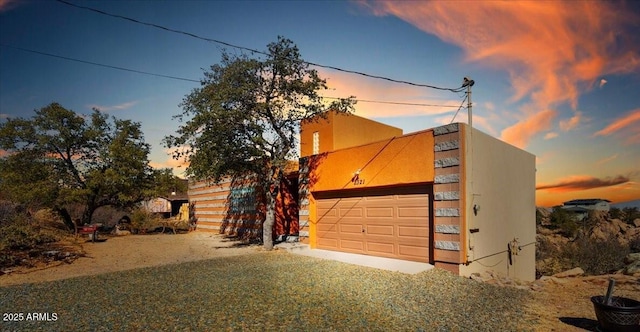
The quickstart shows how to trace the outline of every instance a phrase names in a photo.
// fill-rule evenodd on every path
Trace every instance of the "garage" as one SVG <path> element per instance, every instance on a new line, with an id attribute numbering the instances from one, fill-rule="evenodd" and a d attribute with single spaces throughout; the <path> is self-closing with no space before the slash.
<path id="1" fill-rule="evenodd" d="M 317 200 L 317 248 L 321 249 L 392 258 L 429 263 L 430 224 L 429 211 L 429 185 L 379 189 L 352 190 L 328 193 L 314 193 Z"/>

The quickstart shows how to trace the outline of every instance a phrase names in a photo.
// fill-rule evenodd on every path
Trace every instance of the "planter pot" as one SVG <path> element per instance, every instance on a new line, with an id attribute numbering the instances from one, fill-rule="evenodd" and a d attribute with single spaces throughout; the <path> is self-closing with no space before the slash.
<path id="1" fill-rule="evenodd" d="M 605 296 L 592 296 L 591 300 L 593 304 L 598 322 L 600 326 L 604 331 L 617 332 L 635 332 L 640 331 L 640 302 L 632 299 L 613 296 L 609 304 L 610 305 L 604 304 Z"/>

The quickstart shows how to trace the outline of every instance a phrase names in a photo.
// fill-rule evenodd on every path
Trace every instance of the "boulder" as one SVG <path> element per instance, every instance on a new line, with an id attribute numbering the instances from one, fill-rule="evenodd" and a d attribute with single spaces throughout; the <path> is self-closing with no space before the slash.
<path id="1" fill-rule="evenodd" d="M 572 269 L 558 273 L 553 275 L 553 277 L 560 278 L 574 277 L 582 275 L 585 273 L 584 270 L 579 267 L 577 267 Z"/>
<path id="2" fill-rule="evenodd" d="M 629 253 L 625 258 L 624 262 L 627 264 L 632 264 L 632 263 L 640 261 L 640 253 Z"/>
<path id="3" fill-rule="evenodd" d="M 633 275 L 640 274 L 640 260 L 637 260 L 632 263 L 628 265 L 624 268 L 623 273 L 627 275 Z"/>
<path id="4" fill-rule="evenodd" d="M 633 221 L 633 223 L 635 226 L 636 227 L 640 227 L 640 218 L 636 219 Z"/>

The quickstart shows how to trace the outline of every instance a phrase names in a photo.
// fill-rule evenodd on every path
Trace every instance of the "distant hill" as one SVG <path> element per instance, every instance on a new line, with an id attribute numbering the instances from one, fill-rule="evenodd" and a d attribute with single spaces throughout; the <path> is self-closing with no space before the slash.
<path id="1" fill-rule="evenodd" d="M 625 202 L 614 204 L 612 204 L 611 207 L 615 207 L 621 209 L 631 207 L 636 207 L 640 209 L 640 200 L 634 200 L 632 201 Z"/>

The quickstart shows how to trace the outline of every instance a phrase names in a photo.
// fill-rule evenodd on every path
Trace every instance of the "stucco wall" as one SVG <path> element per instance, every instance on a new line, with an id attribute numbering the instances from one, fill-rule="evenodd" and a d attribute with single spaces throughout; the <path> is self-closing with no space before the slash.
<path id="1" fill-rule="evenodd" d="M 354 115 L 345 115 L 330 111 L 327 115 L 327 119 L 319 119 L 316 121 L 306 121 L 301 124 L 300 142 L 301 150 L 300 156 L 305 157 L 313 154 L 313 132 L 319 132 L 319 152 L 322 153 L 366 144 L 398 136 L 402 136 L 402 129 L 384 124 L 368 119 Z"/>
<path id="2" fill-rule="evenodd" d="M 460 274 L 467 276 L 474 272 L 480 272 L 488 269 L 523 280 L 535 280 L 535 156 L 531 154 L 483 133 L 464 124 L 460 124 L 464 134 L 464 185 L 465 189 L 463 206 L 466 224 L 467 258 L 470 264 L 460 266 Z M 520 250 L 509 263 L 508 243 L 515 240 Z"/>
<path id="3" fill-rule="evenodd" d="M 324 154 L 302 158 L 300 164 L 300 235 L 302 241 L 315 247 L 315 201 L 312 192 L 360 189 L 423 183 L 432 183 L 434 178 L 434 153 L 433 148 L 434 140 L 432 131 L 423 131 L 395 138 L 351 148 L 343 149 Z M 358 177 L 354 178 L 355 173 L 359 170 Z"/>

